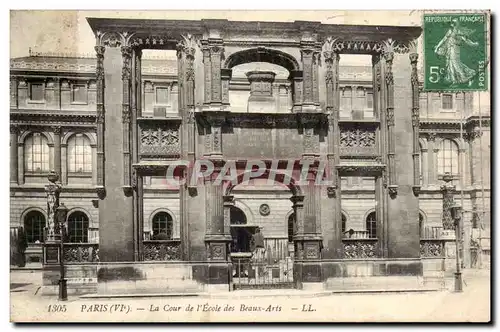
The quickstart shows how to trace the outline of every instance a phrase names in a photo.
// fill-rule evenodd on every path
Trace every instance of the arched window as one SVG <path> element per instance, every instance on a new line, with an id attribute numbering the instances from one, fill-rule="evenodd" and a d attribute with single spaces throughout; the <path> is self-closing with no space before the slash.
<path id="1" fill-rule="evenodd" d="M 88 233 L 89 221 L 88 216 L 84 213 L 80 211 L 75 211 L 69 215 L 68 220 L 68 242 L 73 243 L 88 243 Z"/>
<path id="2" fill-rule="evenodd" d="M 87 173 L 92 172 L 92 153 L 90 144 L 90 140 L 83 134 L 75 134 L 68 140 L 67 155 L 68 168 L 68 172 L 73 173 Z"/>
<path id="3" fill-rule="evenodd" d="M 443 139 L 440 144 L 439 149 L 437 156 L 438 161 L 437 164 L 438 170 L 438 174 L 442 175 L 448 172 L 453 175 L 458 175 L 459 155 L 458 147 L 456 143 L 449 139 Z"/>
<path id="4" fill-rule="evenodd" d="M 237 207 L 233 206 L 231 206 L 230 209 L 230 221 L 231 225 L 242 225 L 247 224 L 247 220 L 246 216 L 242 210 Z"/>
<path id="5" fill-rule="evenodd" d="M 294 231 L 295 223 L 295 212 L 292 212 L 288 218 L 288 239 L 289 242 L 293 242 Z"/>
<path id="6" fill-rule="evenodd" d="M 165 233 L 166 235 L 166 239 L 172 239 L 173 235 L 173 219 L 171 215 L 169 213 L 165 212 L 159 212 L 154 215 L 152 224 L 153 234 L 154 237 L 158 235 L 158 234 Z"/>
<path id="7" fill-rule="evenodd" d="M 347 219 L 344 213 L 342 213 L 341 218 L 341 230 L 343 235 L 341 236 L 344 236 L 344 234 L 346 231 L 346 223 Z"/>
<path id="8" fill-rule="evenodd" d="M 33 133 L 25 140 L 24 147 L 24 157 L 25 171 L 30 172 L 49 172 L 49 148 L 47 138 L 43 134 L 39 133 Z"/>
<path id="9" fill-rule="evenodd" d="M 376 213 L 374 212 L 372 212 L 367 216 L 366 221 L 366 230 L 368 231 L 369 237 L 370 238 L 376 238 L 377 236 L 377 230 Z"/>
<path id="10" fill-rule="evenodd" d="M 46 223 L 44 215 L 38 211 L 31 211 L 27 213 L 24 219 L 24 226 L 26 237 L 28 243 L 37 243 L 37 240 L 40 244 L 44 241 L 43 236 L 43 231 Z"/>

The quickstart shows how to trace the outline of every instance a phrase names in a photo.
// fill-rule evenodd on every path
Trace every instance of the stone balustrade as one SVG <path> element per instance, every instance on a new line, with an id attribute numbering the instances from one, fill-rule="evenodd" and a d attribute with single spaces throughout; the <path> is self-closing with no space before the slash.
<path id="1" fill-rule="evenodd" d="M 96 243 L 64 243 L 64 263 L 71 264 L 86 263 L 90 263 L 99 262 L 99 245 Z"/>
<path id="2" fill-rule="evenodd" d="M 366 238 L 362 239 L 358 238 L 345 238 L 342 240 L 343 244 L 343 255 L 344 259 L 355 259 L 374 258 L 378 257 L 378 246 L 376 238 Z"/>
<path id="3" fill-rule="evenodd" d="M 181 260 L 181 240 L 144 240 L 143 243 L 143 257 L 144 261 L 177 261 Z"/>
<path id="4" fill-rule="evenodd" d="M 444 247 L 445 241 L 441 239 L 421 239 L 420 242 L 420 256 L 423 258 L 435 258 L 444 257 L 445 255 Z"/>

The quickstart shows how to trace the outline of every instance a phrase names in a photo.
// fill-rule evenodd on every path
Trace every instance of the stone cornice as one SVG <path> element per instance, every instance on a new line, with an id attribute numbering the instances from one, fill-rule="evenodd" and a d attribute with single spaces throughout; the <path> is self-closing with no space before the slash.
<path id="1" fill-rule="evenodd" d="M 420 119 L 420 132 L 423 133 L 439 132 L 444 133 L 460 133 L 460 124 L 462 123 L 463 127 L 462 128 L 463 132 L 466 133 L 472 131 L 474 127 L 479 127 L 479 117 L 475 116 L 471 116 L 461 123 L 460 119 Z M 490 127 L 491 121 L 489 116 L 484 116 L 481 120 L 482 127 Z"/>
<path id="2" fill-rule="evenodd" d="M 223 112 L 218 117 L 223 116 L 225 120 L 224 123 L 234 127 L 275 128 L 295 128 L 307 122 L 313 121 L 317 126 L 327 121 L 327 115 L 323 113 L 265 113 L 267 114 L 259 113 L 245 113 Z M 208 112 L 198 112 L 197 116 L 201 121 L 203 123 L 210 123 L 210 118 L 215 116 L 214 112 L 206 111 Z"/>
<path id="3" fill-rule="evenodd" d="M 44 126 L 51 125 L 74 126 L 82 126 L 82 125 L 94 127 L 96 119 L 96 112 L 87 112 L 87 113 L 80 111 L 81 112 L 76 111 L 71 114 L 63 111 L 59 112 L 39 110 L 27 110 L 20 112 L 16 110 L 11 110 L 10 115 L 10 120 L 11 124 L 15 124 L 31 126 L 37 126 L 41 125 Z"/>
<path id="4" fill-rule="evenodd" d="M 395 40 L 408 41 L 416 39 L 421 33 L 421 27 L 397 26 L 342 25 L 324 24 L 317 22 L 300 21 L 290 22 L 270 22 L 215 20 L 211 19 L 195 20 L 124 19 L 108 18 L 95 18 L 89 17 L 87 20 L 95 35 L 101 35 L 105 33 L 113 33 L 123 35 L 122 41 L 128 42 L 134 36 L 150 36 L 152 30 L 157 34 L 166 36 L 164 40 L 181 40 L 181 34 L 203 35 L 210 39 L 210 30 L 218 31 L 219 37 L 225 40 L 241 39 L 241 35 L 257 36 L 259 40 L 264 36 L 273 36 L 287 40 L 303 40 L 320 41 L 334 35 L 339 41 L 345 42 L 356 39 L 356 43 L 371 42 L 379 42 L 391 38 Z M 349 51 L 349 46 L 345 44 L 342 49 Z"/>
<path id="5" fill-rule="evenodd" d="M 45 188 L 46 182 L 38 186 L 32 185 L 10 185 L 10 189 L 11 193 L 19 192 L 36 193 L 43 193 L 45 196 Z M 95 187 L 82 187 L 64 186 L 61 195 L 64 196 L 65 194 L 78 193 L 85 193 L 89 194 L 89 196 L 93 197 L 97 197 L 95 194 Z"/>

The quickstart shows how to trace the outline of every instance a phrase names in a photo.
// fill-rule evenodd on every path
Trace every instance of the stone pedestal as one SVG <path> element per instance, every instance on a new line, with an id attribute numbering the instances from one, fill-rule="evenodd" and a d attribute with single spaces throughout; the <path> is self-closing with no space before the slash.
<path id="1" fill-rule="evenodd" d="M 456 236 L 454 230 L 442 230 L 441 237 L 444 241 L 444 247 L 445 267 L 445 271 L 456 271 Z"/>
<path id="2" fill-rule="evenodd" d="M 51 241 L 45 241 L 43 248 L 43 261 L 42 284 L 42 295 L 58 295 L 58 286 L 60 278 L 60 261 L 62 254 L 60 248 L 60 243 L 56 239 Z"/>
<path id="3" fill-rule="evenodd" d="M 246 74 L 250 84 L 251 89 L 250 94 L 248 101 L 247 111 L 250 113 L 269 113 L 276 112 L 276 102 L 275 97 L 272 93 L 272 85 L 274 81 L 275 77 L 275 72 L 255 71 L 251 71 Z"/>

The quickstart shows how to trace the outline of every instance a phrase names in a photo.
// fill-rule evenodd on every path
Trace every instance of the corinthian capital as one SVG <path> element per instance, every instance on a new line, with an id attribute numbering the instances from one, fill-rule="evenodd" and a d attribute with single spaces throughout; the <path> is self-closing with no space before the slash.
<path id="1" fill-rule="evenodd" d="M 394 57 L 394 53 L 395 41 L 392 39 L 390 38 L 382 42 L 382 52 L 385 59 L 388 62 L 392 61 Z"/>

